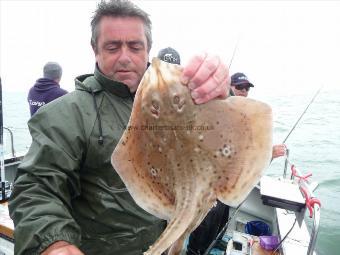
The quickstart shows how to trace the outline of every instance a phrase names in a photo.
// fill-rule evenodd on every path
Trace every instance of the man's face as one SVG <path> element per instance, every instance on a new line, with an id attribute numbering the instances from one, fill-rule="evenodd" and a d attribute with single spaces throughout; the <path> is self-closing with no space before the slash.
<path id="1" fill-rule="evenodd" d="M 99 33 L 97 41 L 97 51 L 95 55 L 99 68 L 104 75 L 113 80 L 121 82 L 127 85 L 131 92 L 135 92 L 143 76 L 147 66 L 148 57 L 147 42 L 144 31 L 144 26 L 141 19 L 133 17 L 103 17 L 99 24 Z"/>
<path id="2" fill-rule="evenodd" d="M 248 92 L 250 88 L 249 84 L 242 84 L 240 85 L 231 85 L 231 87 L 233 91 L 236 96 L 241 96 L 246 97 L 248 96 Z"/>

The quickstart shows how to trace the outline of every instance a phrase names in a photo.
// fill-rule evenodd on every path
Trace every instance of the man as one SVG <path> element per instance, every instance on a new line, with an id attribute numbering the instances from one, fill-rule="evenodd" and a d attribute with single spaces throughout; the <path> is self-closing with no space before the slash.
<path id="1" fill-rule="evenodd" d="M 13 191 L 9 203 L 10 214 L 15 224 L 15 254 L 67 255 L 116 254 L 131 255 L 142 254 L 159 236 L 164 229 L 165 222 L 146 212 L 136 205 L 122 181 L 112 167 L 110 161 L 112 153 L 124 131 L 130 116 L 135 93 L 148 64 L 149 53 L 152 45 L 151 24 L 148 14 L 129 1 L 112 0 L 108 2 L 100 2 L 91 22 L 92 30 L 91 44 L 95 54 L 96 64 L 94 75 L 80 75 L 76 81 L 76 90 L 44 107 L 33 116 L 29 122 L 32 139 L 32 145 L 19 168 Z M 219 58 L 208 55 L 195 56 L 183 70 L 181 80 L 188 86 L 195 104 L 204 103 L 214 98 L 227 98 L 229 89 L 229 79 L 227 67 Z"/>
<path id="2" fill-rule="evenodd" d="M 231 88 L 234 93 L 236 96 L 240 96 L 247 97 L 249 91 L 251 87 L 255 87 L 254 86 L 251 82 L 250 83 L 248 78 L 244 73 L 238 72 L 231 76 Z M 272 157 L 272 159 L 279 157 L 284 156 L 286 152 L 286 146 L 283 144 L 278 144 L 273 146 Z"/>
<path id="3" fill-rule="evenodd" d="M 209 212 L 204 219 L 200 224 L 190 235 L 188 241 L 187 250 L 186 255 L 203 255 L 210 245 L 218 236 L 218 235 L 226 224 L 228 220 L 229 216 L 229 206 L 217 200 L 215 206 L 211 208 Z"/>
<path id="4" fill-rule="evenodd" d="M 240 96 L 247 97 L 248 95 L 248 93 L 251 87 L 253 87 L 255 86 L 251 83 L 249 81 L 246 75 L 242 73 L 239 72 L 234 74 L 231 77 L 231 88 L 235 95 L 236 96 Z"/>
<path id="5" fill-rule="evenodd" d="M 34 85 L 29 91 L 27 99 L 30 107 L 31 116 L 33 116 L 36 111 L 42 106 L 68 93 L 68 92 L 60 87 L 59 83 L 61 79 L 62 73 L 62 69 L 60 65 L 56 62 L 47 62 L 43 68 L 43 78 L 38 79 Z"/>
<path id="6" fill-rule="evenodd" d="M 168 48 L 161 49 L 158 53 L 157 57 L 163 61 L 174 64 L 180 65 L 180 56 L 178 52 L 174 49 L 170 47 L 166 47 Z"/>

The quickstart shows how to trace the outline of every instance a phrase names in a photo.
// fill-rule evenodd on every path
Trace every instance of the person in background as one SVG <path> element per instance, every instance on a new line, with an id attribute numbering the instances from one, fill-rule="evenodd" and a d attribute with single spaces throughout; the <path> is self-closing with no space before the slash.
<path id="1" fill-rule="evenodd" d="M 226 224 L 228 220 L 229 216 L 229 206 L 217 200 L 216 205 L 212 207 L 204 219 L 196 229 L 189 235 L 188 242 L 186 253 L 188 255 L 202 255 L 207 249 L 212 242 L 216 239 L 218 235 Z"/>
<path id="2" fill-rule="evenodd" d="M 247 97 L 249 92 L 250 88 L 255 86 L 249 81 L 249 79 L 244 73 L 238 72 L 231 76 L 231 88 L 235 95 L 236 96 L 240 96 Z M 272 155 L 272 159 L 279 157 L 284 156 L 286 152 L 286 146 L 283 144 L 276 144 L 278 145 L 273 145 Z"/>
<path id="3" fill-rule="evenodd" d="M 92 35 L 91 42 L 96 62 L 94 74 L 82 75 L 76 78 L 76 90 L 44 106 L 29 120 L 28 124 L 32 139 L 31 147 L 19 167 L 9 203 L 10 215 L 14 222 L 15 254 L 70 255 L 110 255 L 114 254 L 127 255 L 143 254 L 164 230 L 166 222 L 148 213 L 137 205 L 127 190 L 123 182 L 111 164 L 111 156 L 129 121 L 137 88 L 147 68 L 152 43 L 151 22 L 147 13 L 128 0 L 111 0 L 99 2 L 91 22 Z M 230 86 L 230 79 L 227 66 L 219 57 L 208 54 L 194 56 L 182 70 L 181 82 L 188 87 L 193 101 L 197 104 L 205 103 L 213 99 L 227 99 Z"/>
<path id="4" fill-rule="evenodd" d="M 168 48 L 161 49 L 158 53 L 157 57 L 163 61 L 174 64 L 180 65 L 181 61 L 180 60 L 180 56 L 178 52 L 174 49 L 170 47 L 166 47 Z"/>
<path id="5" fill-rule="evenodd" d="M 38 79 L 34 85 L 34 86 L 30 88 L 27 99 L 29 104 L 31 116 L 33 116 L 38 109 L 44 105 L 68 93 L 69 92 L 61 88 L 59 84 L 62 76 L 62 69 L 60 65 L 56 62 L 49 62 L 44 65 L 43 70 L 43 78 Z"/>
<path id="6" fill-rule="evenodd" d="M 234 74 L 231 77 L 231 88 L 235 95 L 236 96 L 240 96 L 247 97 L 248 95 L 248 93 L 251 87 L 255 87 L 254 86 L 250 81 L 249 83 L 248 77 L 244 74 L 239 72 Z"/>

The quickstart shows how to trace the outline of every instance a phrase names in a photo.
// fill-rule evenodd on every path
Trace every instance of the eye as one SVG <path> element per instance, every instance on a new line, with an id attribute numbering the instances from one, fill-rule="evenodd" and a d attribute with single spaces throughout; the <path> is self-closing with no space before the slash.
<path id="1" fill-rule="evenodd" d="M 120 49 L 121 45 L 121 42 L 115 41 L 111 41 L 104 44 L 104 49 L 109 52 L 115 52 Z"/>
<path id="2" fill-rule="evenodd" d="M 140 47 L 131 47 L 131 50 L 135 52 L 141 51 L 143 49 Z"/>
<path id="3" fill-rule="evenodd" d="M 130 42 L 129 44 L 129 48 L 132 50 L 138 52 L 136 51 L 140 51 L 144 49 L 144 45 L 143 43 L 138 41 L 139 42 Z"/>
<path id="4" fill-rule="evenodd" d="M 110 52 L 114 52 L 118 50 L 119 48 L 119 46 L 115 44 L 111 44 L 109 45 L 105 48 L 105 49 Z"/>
<path id="5" fill-rule="evenodd" d="M 158 101 L 156 100 L 152 100 L 151 105 L 151 113 L 155 118 L 159 118 L 160 112 L 160 105 Z"/>
<path id="6" fill-rule="evenodd" d="M 134 49 L 142 49 L 142 46 L 139 44 L 133 44 L 131 47 Z"/>
<path id="7" fill-rule="evenodd" d="M 175 95 L 173 99 L 174 104 L 179 104 L 180 100 L 180 97 L 177 95 Z"/>
<path id="8" fill-rule="evenodd" d="M 178 111 L 176 112 L 180 112 L 182 111 L 185 104 L 185 99 L 180 99 L 182 98 L 178 95 L 176 93 L 173 97 L 173 104 L 175 108 Z"/>
<path id="9" fill-rule="evenodd" d="M 111 47 L 107 49 L 110 53 L 111 52 L 117 51 L 118 48 L 114 47 L 115 48 Z"/>

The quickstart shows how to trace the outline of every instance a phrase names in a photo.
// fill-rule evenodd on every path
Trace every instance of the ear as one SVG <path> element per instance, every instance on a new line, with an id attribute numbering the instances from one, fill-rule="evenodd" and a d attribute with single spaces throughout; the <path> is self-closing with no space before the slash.
<path id="1" fill-rule="evenodd" d="M 98 47 L 92 43 L 92 40 L 91 43 L 90 43 L 93 51 L 95 54 L 96 56 L 98 53 Z"/>
<path id="2" fill-rule="evenodd" d="M 92 46 L 93 51 L 95 55 L 95 59 L 98 64 L 99 55 L 98 52 L 98 48 L 94 46 Z"/>

